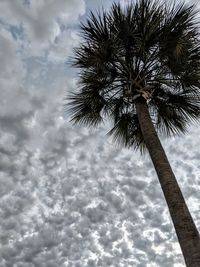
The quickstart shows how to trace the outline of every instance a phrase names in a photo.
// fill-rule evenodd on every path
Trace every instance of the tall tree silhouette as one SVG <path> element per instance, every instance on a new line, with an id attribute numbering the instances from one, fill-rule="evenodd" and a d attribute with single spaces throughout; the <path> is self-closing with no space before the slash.
<path id="1" fill-rule="evenodd" d="M 91 12 L 89 18 L 81 26 L 81 35 L 84 41 L 75 50 L 73 61 L 74 66 L 80 68 L 78 92 L 69 95 L 67 108 L 73 123 L 92 127 L 96 127 L 106 118 L 112 119 L 113 127 L 108 134 L 113 135 L 114 140 L 128 147 L 143 150 L 147 149 L 152 160 L 166 200 L 187 267 L 200 267 L 200 241 L 199 234 L 189 211 L 163 148 L 156 132 L 161 132 L 169 136 L 186 132 L 186 127 L 189 122 L 197 120 L 200 115 L 200 85 L 199 81 L 200 57 L 200 41 L 195 10 L 193 6 L 188 6 L 183 3 L 169 7 L 161 1 L 139 0 L 123 7 L 118 4 L 113 4 L 110 11 L 103 11 L 95 14 Z"/>

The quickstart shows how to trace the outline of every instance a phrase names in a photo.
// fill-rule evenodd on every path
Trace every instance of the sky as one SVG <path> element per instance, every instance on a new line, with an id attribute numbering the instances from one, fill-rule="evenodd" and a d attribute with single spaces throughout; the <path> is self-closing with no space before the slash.
<path id="1" fill-rule="evenodd" d="M 94 11 L 100 6 L 108 9 L 113 1 L 83 0 L 0 0 L 0 203 L 0 267 L 130 267 L 185 267 L 184 263 L 163 195 L 154 170 L 148 156 L 142 156 L 137 152 L 116 146 L 106 135 L 108 129 L 105 124 L 93 131 L 84 127 L 72 126 L 64 112 L 66 94 L 76 89 L 78 74 L 69 64 L 73 48 L 80 43 L 79 25 L 86 17 L 90 9 Z M 194 125 L 189 128 L 187 135 L 168 139 L 161 139 L 187 203 L 198 229 L 200 230 L 200 199 L 199 195 L 200 185 L 200 125 Z"/>

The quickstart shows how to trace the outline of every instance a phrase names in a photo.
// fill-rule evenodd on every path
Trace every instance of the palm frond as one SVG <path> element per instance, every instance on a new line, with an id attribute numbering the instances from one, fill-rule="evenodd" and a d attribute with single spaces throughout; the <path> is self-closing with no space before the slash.
<path id="1" fill-rule="evenodd" d="M 194 47 L 198 33 L 197 27 L 195 19 L 195 15 L 194 6 L 187 6 L 183 3 L 175 5 L 167 10 L 167 14 L 165 18 L 162 35 L 160 37 L 160 53 L 161 61 L 168 66 L 170 70 L 173 74 L 177 76 L 186 71 L 186 66 L 188 67 L 189 64 L 183 64 L 190 61 L 191 55 L 191 50 Z M 197 56 L 196 62 L 199 61 L 199 50 L 198 53 L 195 53 Z"/>
<path id="2" fill-rule="evenodd" d="M 196 12 L 193 5 L 188 6 L 182 2 L 178 4 L 174 2 L 169 5 L 159 0 L 136 0 L 123 7 L 115 2 L 109 11 L 102 11 L 95 14 L 91 12 L 89 17 L 81 26 L 82 43 L 74 50 L 73 65 L 79 69 L 78 92 L 70 95 L 66 105 L 68 114 L 74 123 L 95 127 L 106 118 L 111 118 L 114 125 L 109 134 L 113 136 L 115 141 L 127 146 L 132 146 L 139 149 L 145 147 L 136 112 L 135 100 L 138 95 L 146 98 L 153 123 L 157 130 L 168 135 L 180 134 L 186 132 L 188 123 L 199 120 L 200 114 L 200 37 L 197 25 Z"/>
<path id="3" fill-rule="evenodd" d="M 98 92 L 91 90 L 82 90 L 81 92 L 77 93 L 72 93 L 67 97 L 68 101 L 66 105 L 66 114 L 70 116 L 71 116 L 71 121 L 75 124 L 83 125 L 88 126 L 95 127 L 102 122 L 103 119 L 101 115 L 101 111 L 104 105 L 104 101 L 102 97 L 98 94 Z"/>
<path id="4" fill-rule="evenodd" d="M 156 113 L 156 118 L 155 125 L 164 133 L 170 136 L 171 135 L 185 133 L 186 131 L 186 126 L 189 122 L 198 120 L 200 116 L 200 97 L 194 89 L 193 91 L 191 87 L 185 90 L 181 90 L 180 88 L 175 88 L 170 90 L 165 88 L 160 87 L 155 90 L 152 98 L 149 104 L 154 106 L 155 110 L 153 113 L 155 118 Z"/>
<path id="5" fill-rule="evenodd" d="M 89 43 L 83 44 L 79 47 L 75 49 L 74 50 L 74 57 L 72 61 L 72 65 L 79 68 L 82 68 L 101 67 L 102 64 L 105 64 L 111 61 L 114 51 L 114 47 L 111 41 L 103 42 L 98 45 L 92 45 Z"/>
<path id="6" fill-rule="evenodd" d="M 91 43 L 96 43 L 96 44 L 107 41 L 110 37 L 110 30 L 106 13 L 103 11 L 101 14 L 99 11 L 97 15 L 96 15 L 92 12 L 90 12 L 89 20 L 88 18 L 86 22 L 87 23 L 82 23 L 81 26 L 81 34 L 85 40 Z"/>
<path id="7" fill-rule="evenodd" d="M 114 141 L 115 142 L 122 145 L 126 147 L 132 147 L 137 150 L 137 149 L 141 149 L 141 152 L 145 147 L 145 145 L 141 130 L 140 129 L 139 122 L 136 114 L 128 113 L 123 113 L 118 119 L 115 124 L 113 128 L 108 132 L 108 135 L 112 136 Z"/>

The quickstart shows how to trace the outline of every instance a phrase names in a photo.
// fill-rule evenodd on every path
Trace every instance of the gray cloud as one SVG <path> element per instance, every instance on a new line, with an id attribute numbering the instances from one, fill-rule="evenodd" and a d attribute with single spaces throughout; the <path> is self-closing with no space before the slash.
<path id="1" fill-rule="evenodd" d="M 1 1 L 0 6 L 3 11 L 1 19 L 4 23 L 1 30 L 2 44 L 0 57 L 5 65 L 4 74 L 0 73 L 0 181 L 1 185 L 0 190 L 0 266 L 5 267 L 57 267 L 121 266 L 154 267 L 160 266 L 169 267 L 177 267 L 184 266 L 180 250 L 169 216 L 164 198 L 148 155 L 143 157 L 133 151 L 114 146 L 105 135 L 108 130 L 106 125 L 94 131 L 78 127 L 73 127 L 64 116 L 63 107 L 65 93 L 76 87 L 76 76 L 63 63 L 70 53 L 72 48 L 78 41 L 76 30 L 78 18 L 84 11 L 84 3 L 80 1 L 59 1 L 56 7 L 54 1 L 50 1 L 48 11 L 45 0 L 40 2 L 31 1 L 31 5 L 23 6 L 21 1 L 16 1 L 11 7 L 11 1 Z M 191 126 L 190 134 L 181 138 L 177 137 L 170 140 L 163 140 L 163 143 L 196 223 L 200 228 L 199 205 L 199 150 L 199 129 Z M 22 22 L 26 33 L 21 40 L 14 37 L 7 24 L 17 25 Z M 97 2 L 86 2 L 88 8 L 96 8 Z M 50 30 L 57 27 L 58 33 Z M 67 25 L 62 32 L 64 21 Z"/>

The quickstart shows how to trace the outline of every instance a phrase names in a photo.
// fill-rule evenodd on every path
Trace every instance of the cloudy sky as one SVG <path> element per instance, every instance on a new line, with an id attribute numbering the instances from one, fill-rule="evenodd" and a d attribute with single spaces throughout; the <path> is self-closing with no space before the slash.
<path id="1" fill-rule="evenodd" d="M 0 267 L 127 267 L 131 266 L 142 267 L 184 267 L 183 260 L 156 175 L 148 156 L 141 157 L 139 153 L 115 146 L 105 135 L 108 130 L 105 125 L 94 131 L 81 127 L 72 127 L 65 115 L 63 106 L 67 92 L 72 91 L 76 88 L 77 76 L 75 70 L 69 67 L 68 61 L 72 53 L 72 48 L 79 43 L 78 24 L 85 19 L 89 9 L 94 10 L 103 4 L 108 9 L 113 0 L 0 0 L 0 185 Z M 199 137 L 200 126 L 192 126 L 186 136 L 163 140 L 163 144 L 196 224 L 200 231 L 200 193 L 200 141 Z"/>

